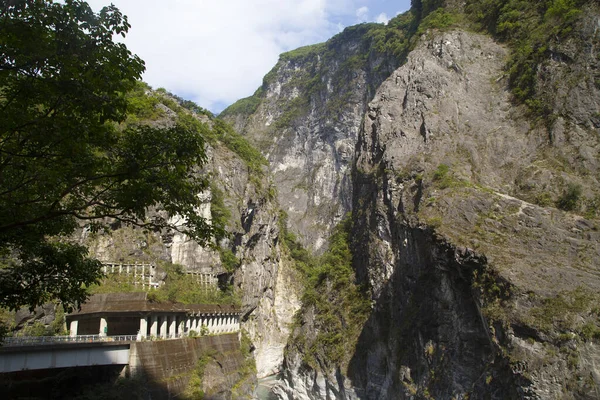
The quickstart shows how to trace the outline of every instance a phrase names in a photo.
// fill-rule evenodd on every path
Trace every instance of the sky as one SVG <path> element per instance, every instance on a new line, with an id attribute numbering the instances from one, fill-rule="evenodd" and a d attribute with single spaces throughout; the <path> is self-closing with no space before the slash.
<path id="1" fill-rule="evenodd" d="M 114 4 L 127 16 L 132 27 L 124 41 L 128 48 L 146 62 L 146 71 L 142 79 L 154 88 L 162 87 L 217 114 L 238 99 L 249 96 L 261 85 L 263 76 L 276 64 L 279 54 L 302 46 L 325 41 L 348 26 L 363 22 L 376 22 L 385 23 L 394 16 L 410 8 L 410 0 L 162 0 L 112 0 Z M 110 4 L 111 0 L 86 0 L 95 12 Z"/>

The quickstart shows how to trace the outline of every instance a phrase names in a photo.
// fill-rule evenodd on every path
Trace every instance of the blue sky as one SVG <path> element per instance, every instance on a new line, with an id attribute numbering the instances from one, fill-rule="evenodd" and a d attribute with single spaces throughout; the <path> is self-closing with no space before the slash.
<path id="1" fill-rule="evenodd" d="M 262 78 L 275 64 L 280 53 L 302 46 L 324 41 L 348 26 L 363 22 L 384 22 L 396 15 L 409 9 L 411 0 L 187 0 L 111 0 L 126 15 L 132 27 L 125 41 L 129 49 L 145 60 L 147 69 L 143 79 L 154 88 L 163 87 L 216 113 L 238 99 L 251 95 L 262 82 Z M 87 0 L 96 12 L 109 4 L 110 0 Z"/>

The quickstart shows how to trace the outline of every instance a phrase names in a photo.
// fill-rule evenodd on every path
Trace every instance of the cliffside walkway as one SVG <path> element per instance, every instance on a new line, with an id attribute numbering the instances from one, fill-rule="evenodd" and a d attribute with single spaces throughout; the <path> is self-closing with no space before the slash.
<path id="1" fill-rule="evenodd" d="M 70 336 L 75 337 L 83 335 L 94 335 L 115 337 L 122 335 L 134 335 L 139 338 L 152 337 L 163 338 L 193 336 L 193 331 L 197 334 L 215 334 L 234 333 L 239 331 L 240 309 L 232 305 L 219 305 L 168 303 L 153 302 L 148 300 L 146 293 L 116 293 L 111 294 L 98 294 L 93 296 L 77 311 L 68 315 L 67 319 L 70 329 Z"/>

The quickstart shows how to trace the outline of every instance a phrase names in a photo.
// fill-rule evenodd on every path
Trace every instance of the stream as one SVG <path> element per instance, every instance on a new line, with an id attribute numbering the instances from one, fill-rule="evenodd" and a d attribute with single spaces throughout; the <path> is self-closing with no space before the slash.
<path id="1" fill-rule="evenodd" d="M 276 398 L 271 392 L 271 388 L 277 381 L 277 375 L 272 375 L 264 378 L 258 379 L 258 384 L 256 389 L 254 393 L 254 399 L 259 400 L 276 400 Z"/>

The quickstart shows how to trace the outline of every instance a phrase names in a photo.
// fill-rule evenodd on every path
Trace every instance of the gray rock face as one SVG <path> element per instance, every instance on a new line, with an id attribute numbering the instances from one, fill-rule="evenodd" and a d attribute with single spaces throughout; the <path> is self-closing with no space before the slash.
<path id="1" fill-rule="evenodd" d="M 593 398 L 600 383 L 594 361 L 597 349 L 582 336 L 572 349 L 564 350 L 564 338 L 598 321 L 589 301 L 576 312 L 566 305 L 564 313 L 574 313 L 569 323 L 562 324 L 560 315 L 541 317 L 541 313 L 554 313 L 547 305 L 562 299 L 570 304 L 578 295 L 575 287 L 591 299 L 600 288 L 600 271 L 597 262 L 600 239 L 596 221 L 530 202 L 543 191 L 557 198 L 565 181 L 581 182 L 586 196 L 594 197 L 597 186 L 595 172 L 582 174 L 568 167 L 557 168 L 553 161 L 559 157 L 574 157 L 587 152 L 590 160 L 598 160 L 597 134 L 584 123 L 563 123 L 566 139 L 559 144 L 550 141 L 546 127 L 529 123 L 522 109 L 513 105 L 502 71 L 506 50 L 487 37 L 459 31 L 424 35 L 408 60 L 381 85 L 369 107 L 356 143 L 356 164 L 353 172 L 354 266 L 360 281 L 370 284 L 374 308 L 358 340 L 356 350 L 347 371 L 313 371 L 301 362 L 301 355 L 289 354 L 285 361 L 287 369 L 283 382 L 276 390 L 281 398 L 353 398 L 370 399 L 425 398 L 515 398 L 548 399 L 570 386 L 565 398 Z M 588 381 L 578 380 L 577 376 L 589 376 Z M 596 171 L 591 161 L 588 171 Z"/>
<path id="2" fill-rule="evenodd" d="M 424 33 L 404 65 L 392 72 L 395 61 L 366 50 L 363 29 L 323 45 L 283 56 L 253 100 L 256 107 L 249 113 L 230 113 L 225 116 L 261 150 L 270 162 L 270 177 L 249 177 L 245 163 L 221 145 L 210 150 L 209 170 L 232 213 L 229 227 L 234 235 L 225 241 L 243 263 L 232 279 L 242 294 L 243 325 L 252 339 L 259 378 L 280 372 L 283 379 L 273 390 L 280 399 L 524 398 L 529 399 L 592 399 L 600 396 L 600 351 L 593 335 L 600 335 L 597 305 L 600 290 L 599 175 L 600 152 L 597 75 L 598 9 L 588 5 L 587 15 L 575 28 L 574 40 L 549 44 L 552 55 L 538 70 L 538 91 L 555 115 L 549 123 L 530 120 L 525 107 L 514 104 L 503 67 L 509 51 L 488 37 L 460 31 Z M 293 316 L 300 306 L 298 279 L 279 241 L 279 207 L 288 213 L 291 231 L 298 233 L 302 242 L 317 253 L 324 249 L 331 229 L 348 210 L 353 212 L 352 251 L 357 279 L 371 289 L 372 311 L 360 334 L 349 365 L 331 370 L 311 369 L 292 348 L 283 355 Z M 180 263 L 193 270 L 216 273 L 224 271 L 217 254 L 174 234 L 151 235 L 120 228 L 93 247 L 96 254 L 108 260 L 151 258 Z M 571 184 L 582 189 L 572 213 L 556 209 Z M 210 217 L 210 193 L 206 193 L 206 207 L 198 211 Z M 263 190 L 273 184 L 277 195 Z"/>
<path id="3" fill-rule="evenodd" d="M 598 5 L 591 3 L 584 6 L 582 12 L 584 18 L 573 27 L 575 34 L 563 41 L 556 40 L 548 44 L 550 55 L 537 71 L 537 88 L 544 100 L 548 102 L 553 112 L 562 118 L 566 118 L 574 124 L 589 128 L 600 128 L 600 123 L 598 112 L 600 105 L 600 88 L 597 79 L 597 73 L 600 63 L 598 56 L 598 46 L 600 42 L 600 22 Z"/>
<path id="4" fill-rule="evenodd" d="M 315 45 L 303 55 L 283 55 L 277 65 L 267 76 L 259 94 L 255 95 L 255 101 L 261 103 L 251 115 L 235 114 L 226 110 L 224 118 L 233 123 L 237 130 L 250 139 L 268 159 L 280 206 L 287 212 L 291 230 L 299 235 L 300 240 L 306 247 L 319 252 L 323 250 L 331 229 L 350 209 L 351 190 L 350 169 L 359 128 L 367 103 L 371 98 L 376 87 L 393 69 L 395 62 L 369 50 L 370 41 L 365 38 L 369 26 L 359 26 L 353 31 L 344 32 L 323 45 Z"/>

